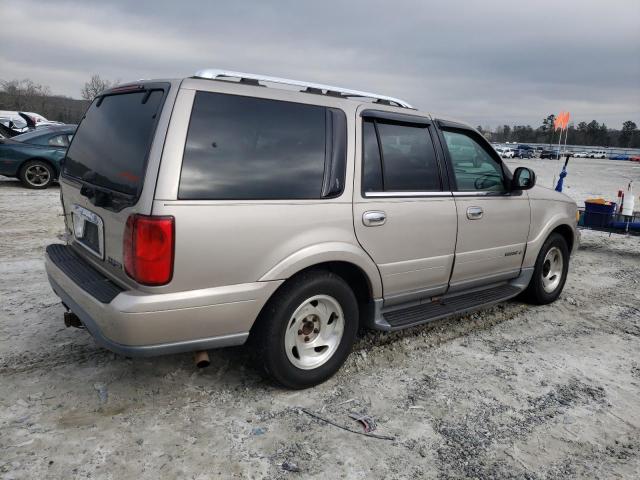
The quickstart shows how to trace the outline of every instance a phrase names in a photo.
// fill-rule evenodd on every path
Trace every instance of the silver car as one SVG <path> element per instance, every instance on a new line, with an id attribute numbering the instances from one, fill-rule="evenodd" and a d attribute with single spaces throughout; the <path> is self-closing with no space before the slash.
<path id="1" fill-rule="evenodd" d="M 66 324 L 85 327 L 100 345 L 125 356 L 148 356 L 193 351 L 204 361 L 207 349 L 250 343 L 265 370 L 279 383 L 289 388 L 305 388 L 326 380 L 338 370 L 349 354 L 359 326 L 391 332 L 496 303 L 521 294 L 533 303 L 544 304 L 557 300 L 565 284 L 570 256 L 578 242 L 575 202 L 563 194 L 535 185 L 535 172 L 523 167 L 511 172 L 481 134 L 465 124 L 421 113 L 402 100 L 371 93 L 291 80 L 228 71 L 205 70 L 188 79 L 141 81 L 107 90 L 92 102 L 69 148 L 60 180 L 68 242 L 46 247 L 46 267 L 52 287 L 67 309 Z"/>

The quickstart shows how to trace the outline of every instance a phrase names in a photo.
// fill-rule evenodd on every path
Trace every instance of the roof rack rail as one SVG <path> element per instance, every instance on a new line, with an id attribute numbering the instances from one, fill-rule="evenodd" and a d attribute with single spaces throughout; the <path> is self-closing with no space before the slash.
<path id="1" fill-rule="evenodd" d="M 193 77 L 198 78 L 211 79 L 238 78 L 242 82 L 255 85 L 259 82 L 264 82 L 294 86 L 303 88 L 303 92 L 309 93 L 322 94 L 345 97 L 357 97 L 370 98 L 381 103 L 394 104 L 404 108 L 413 109 L 412 105 L 405 101 L 397 98 L 372 93 L 333 86 L 313 83 L 283 78 L 248 73 L 214 69 L 205 69 L 197 72 Z"/>

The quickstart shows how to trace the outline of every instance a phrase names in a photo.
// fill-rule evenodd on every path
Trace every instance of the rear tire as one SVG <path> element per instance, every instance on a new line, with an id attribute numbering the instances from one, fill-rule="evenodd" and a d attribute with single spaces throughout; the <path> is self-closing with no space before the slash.
<path id="1" fill-rule="evenodd" d="M 349 355 L 358 330 L 358 303 L 352 290 L 342 278 L 329 271 L 317 270 L 302 273 L 288 280 L 263 309 L 251 334 L 251 344 L 255 347 L 259 362 L 270 377 L 282 385 L 292 389 L 303 389 L 322 383 L 336 373 Z"/>
<path id="2" fill-rule="evenodd" d="M 533 276 L 527 288 L 524 293 L 524 296 L 529 302 L 540 305 L 548 304 L 553 302 L 558 298 L 562 291 L 566 281 L 569 263 L 569 251 L 566 240 L 559 233 L 552 233 L 546 240 L 541 249 L 536 260 Z"/>
<path id="3" fill-rule="evenodd" d="M 52 166 L 46 162 L 41 160 L 29 160 L 21 168 L 19 174 L 19 178 L 24 186 L 31 189 L 45 189 L 53 183 L 55 176 L 55 172 Z"/>

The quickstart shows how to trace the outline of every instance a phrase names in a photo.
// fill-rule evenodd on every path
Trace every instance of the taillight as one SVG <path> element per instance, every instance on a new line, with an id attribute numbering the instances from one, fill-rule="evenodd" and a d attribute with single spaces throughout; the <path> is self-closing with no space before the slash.
<path id="1" fill-rule="evenodd" d="M 162 285 L 167 283 L 171 280 L 173 272 L 174 242 L 174 216 L 149 216 L 134 214 L 127 219 L 123 242 L 123 261 L 126 273 L 138 283 L 146 285 Z"/>

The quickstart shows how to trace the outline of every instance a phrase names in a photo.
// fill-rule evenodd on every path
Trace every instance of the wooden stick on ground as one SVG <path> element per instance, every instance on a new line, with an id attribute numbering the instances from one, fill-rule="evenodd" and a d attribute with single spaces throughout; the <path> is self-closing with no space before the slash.
<path id="1" fill-rule="evenodd" d="M 329 424 L 347 431 L 357 434 L 378 439 L 395 441 L 395 437 L 375 434 L 370 432 L 362 432 L 343 425 L 341 425 L 306 409 L 299 406 L 299 410 L 300 410 L 310 416 Z"/>

